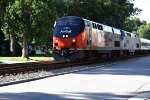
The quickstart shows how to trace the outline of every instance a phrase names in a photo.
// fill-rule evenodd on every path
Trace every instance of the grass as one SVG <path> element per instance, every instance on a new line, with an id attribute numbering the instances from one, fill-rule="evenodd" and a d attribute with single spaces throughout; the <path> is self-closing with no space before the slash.
<path id="1" fill-rule="evenodd" d="M 2 60 L 13 61 L 42 61 L 53 60 L 53 57 L 47 57 L 41 56 L 43 57 L 39 56 L 41 57 L 28 57 L 31 59 L 28 59 L 20 57 L 0 57 L 0 61 Z M 0 62 L 0 63 L 1 63 L 2 62 Z"/>
<path id="2" fill-rule="evenodd" d="M 53 60 L 53 57 L 30 57 L 30 59 L 35 60 L 42 61 Z"/>

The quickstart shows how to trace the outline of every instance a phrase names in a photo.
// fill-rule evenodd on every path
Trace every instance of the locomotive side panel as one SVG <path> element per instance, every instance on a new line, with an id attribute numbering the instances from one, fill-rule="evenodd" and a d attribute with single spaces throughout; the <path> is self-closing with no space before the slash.
<path id="1" fill-rule="evenodd" d="M 150 40 L 142 38 L 140 38 L 141 46 L 141 50 L 150 50 Z"/>
<path id="2" fill-rule="evenodd" d="M 107 50 L 111 48 L 112 46 L 112 31 L 109 26 L 108 28 L 106 25 L 96 24 L 98 23 L 93 23 L 92 30 L 91 28 L 92 32 L 92 37 L 91 35 L 92 40 L 92 44 L 91 49 L 94 50 Z"/>
<path id="3" fill-rule="evenodd" d="M 125 42 L 124 46 L 126 50 L 130 51 L 128 52 L 133 52 L 133 54 L 138 46 L 138 41 L 139 43 L 138 38 L 134 37 L 136 36 L 128 32 L 126 32 Z"/>
<path id="4" fill-rule="evenodd" d="M 114 34 L 113 32 L 112 41 L 112 50 L 122 50 L 123 49 L 121 43 L 121 41 L 120 36 L 121 38 L 120 30 L 113 28 Z"/>
<path id="5" fill-rule="evenodd" d="M 113 46 L 113 42 L 112 44 L 113 38 L 113 34 L 112 27 L 111 27 L 104 25 L 103 26 L 103 30 L 105 42 L 105 50 L 107 50 L 111 51 Z"/>
<path id="6" fill-rule="evenodd" d="M 105 33 L 103 31 L 95 29 L 92 29 L 92 38 L 91 36 L 92 40 L 92 43 L 91 50 L 100 50 L 98 49 L 102 48 L 100 49 L 105 48 L 105 37 L 104 39 Z"/>
<path id="7" fill-rule="evenodd" d="M 137 35 L 133 34 L 132 35 L 132 44 L 133 42 L 132 46 L 134 50 L 139 50 L 140 44 L 140 39 Z"/>

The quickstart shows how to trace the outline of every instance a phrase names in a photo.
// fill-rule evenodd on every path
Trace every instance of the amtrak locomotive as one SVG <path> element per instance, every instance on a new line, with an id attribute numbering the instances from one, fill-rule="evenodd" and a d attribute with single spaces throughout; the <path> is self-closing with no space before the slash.
<path id="1" fill-rule="evenodd" d="M 106 56 L 104 57 L 122 56 L 133 55 L 143 53 L 149 53 L 150 47 L 150 40 L 145 39 L 141 38 L 135 34 L 122 30 L 105 25 L 82 18 L 73 16 L 69 16 L 58 19 L 55 23 L 55 28 L 53 36 L 53 55 L 54 59 L 59 60 L 73 60 L 90 57 L 92 56 L 99 57 Z"/>

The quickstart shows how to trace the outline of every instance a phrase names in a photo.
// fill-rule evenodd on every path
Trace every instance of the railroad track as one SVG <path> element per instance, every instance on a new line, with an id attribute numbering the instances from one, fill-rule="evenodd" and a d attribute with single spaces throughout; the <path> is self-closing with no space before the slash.
<path id="1" fill-rule="evenodd" d="M 0 67 L 0 75 L 13 74 L 23 73 L 30 72 L 35 72 L 39 70 L 46 70 L 57 69 L 58 67 L 56 66 L 62 66 L 63 68 L 62 64 L 64 63 L 61 63 L 53 61 L 48 61 L 50 62 L 47 61 L 45 62 L 37 62 L 25 63 L 11 64 L 1 64 Z"/>
<path id="2" fill-rule="evenodd" d="M 65 62 L 52 61 L 38 62 L 23 63 L 13 64 L 0 64 L 0 75 L 4 75 L 2 76 L 9 74 L 7 75 L 11 74 L 26 73 L 32 72 L 36 72 L 40 70 L 44 70 L 44 71 L 48 70 L 52 70 L 57 69 L 71 67 L 81 65 L 93 64 L 97 63 L 106 62 L 111 62 L 113 61 L 127 59 L 131 58 L 142 57 L 140 56 L 129 56 L 127 57 L 118 57 L 108 58 L 104 58 L 98 59 L 94 58 L 86 60 L 82 60 L 78 61 L 70 62 L 65 63 Z M 142 56 L 146 56 L 147 55 L 142 55 Z"/>

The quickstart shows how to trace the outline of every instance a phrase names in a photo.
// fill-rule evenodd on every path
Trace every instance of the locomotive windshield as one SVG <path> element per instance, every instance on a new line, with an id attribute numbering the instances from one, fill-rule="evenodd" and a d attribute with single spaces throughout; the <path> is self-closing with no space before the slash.
<path id="1" fill-rule="evenodd" d="M 83 19 L 78 17 L 66 17 L 59 19 L 56 23 L 56 24 L 54 32 L 54 36 L 60 38 L 69 38 L 74 37 L 78 35 L 82 32 L 83 32 L 85 27 Z"/>

